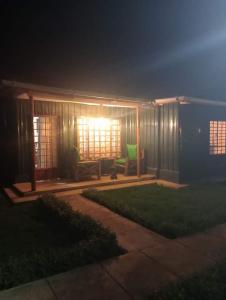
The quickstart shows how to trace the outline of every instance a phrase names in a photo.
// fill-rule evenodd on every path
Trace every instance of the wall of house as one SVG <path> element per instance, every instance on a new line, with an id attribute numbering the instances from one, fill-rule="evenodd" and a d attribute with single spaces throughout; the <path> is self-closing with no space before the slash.
<path id="1" fill-rule="evenodd" d="M 18 170 L 17 174 L 16 179 L 17 182 L 24 181 L 29 181 L 30 179 L 31 167 L 31 146 L 32 148 L 31 141 L 31 132 L 32 134 L 30 121 L 31 115 L 29 101 L 21 101 L 17 99 L 16 98 L 17 110 L 17 143 L 18 143 L 17 147 L 18 151 Z"/>
<path id="2" fill-rule="evenodd" d="M 141 141 L 141 147 L 144 151 L 145 155 L 145 172 L 153 174 L 158 174 L 160 177 L 175 181 L 178 181 L 178 144 L 179 140 L 178 129 L 178 104 L 168 104 L 160 107 L 153 105 L 148 106 L 141 109 L 140 135 Z M 121 120 L 122 144 L 122 156 L 126 156 L 126 143 L 136 144 L 136 116 L 135 109 L 93 106 L 81 104 L 54 102 L 40 101 L 35 101 L 35 114 L 40 115 L 52 115 L 57 116 L 58 124 L 58 165 L 59 177 L 70 177 L 70 152 L 73 146 L 76 145 L 77 137 L 76 118 L 81 116 L 118 118 Z M 30 112 L 29 101 L 25 100 L 17 100 L 18 144 L 18 170 L 17 181 L 29 180 L 31 158 L 31 143 L 30 145 L 31 135 L 29 116 Z"/>
<path id="3" fill-rule="evenodd" d="M 144 158 L 145 162 L 144 164 L 145 168 L 145 172 L 150 172 L 148 173 L 156 174 L 157 167 L 158 161 L 158 112 L 155 106 L 149 106 L 141 109 L 140 124 L 140 138 L 141 148 L 144 152 Z M 132 113 L 125 116 L 123 121 L 125 134 L 124 135 L 126 142 L 124 145 L 124 154 L 125 152 L 126 143 L 132 144 L 136 144 L 136 113 L 134 110 Z"/>
<path id="4" fill-rule="evenodd" d="M 1 138 L 0 149 L 0 164 L 1 168 L 0 177 L 0 183 L 6 185 L 11 183 L 15 180 L 18 168 L 17 161 L 17 135 L 16 112 L 16 106 L 15 101 L 12 96 L 8 93 L 2 93 L 0 96 L 0 134 Z"/>
<path id="5" fill-rule="evenodd" d="M 210 105 L 187 104 L 185 105 L 180 105 L 181 140 L 180 161 L 180 179 L 182 182 L 203 180 L 210 179 L 226 178 L 226 155 L 210 155 L 209 150 L 210 135 L 209 128 L 210 121 L 226 121 L 226 109 L 225 107 Z"/>
<path id="6" fill-rule="evenodd" d="M 141 139 L 141 148 L 144 149 L 145 155 L 145 168 L 147 172 L 169 180 L 175 181 L 179 181 L 179 131 L 178 114 L 179 108 L 178 104 L 166 104 L 162 106 L 153 105 L 142 108 L 141 113 L 140 133 Z M 136 114 L 134 113 L 126 118 L 124 123 L 126 130 L 126 139 L 128 143 L 136 143 Z"/>
<path id="7" fill-rule="evenodd" d="M 226 177 L 226 155 L 214 156 L 209 154 L 209 122 L 212 120 L 226 120 L 226 108 L 211 105 L 183 104 L 172 103 L 159 106 L 152 105 L 141 109 L 141 146 L 145 153 L 145 168 L 146 172 L 159 175 L 159 177 L 174 181 L 180 181 L 182 182 L 193 181 L 209 178 Z M 69 177 L 68 171 L 70 167 L 69 154 L 77 139 L 76 122 L 76 118 L 80 116 L 92 116 L 99 117 L 103 116 L 111 118 L 120 118 L 122 125 L 122 156 L 126 155 L 126 143 L 136 143 L 136 116 L 135 109 L 92 106 L 80 104 L 39 101 L 35 101 L 35 113 L 38 115 L 56 115 L 58 119 L 58 142 L 59 146 L 58 150 L 59 174 L 60 177 Z M 1 135 L 5 143 L 1 147 L 1 153 L 3 153 L 1 165 L 4 171 L 4 177 L 1 181 L 11 181 L 15 179 L 19 181 L 29 180 L 31 156 L 31 131 L 29 119 L 30 115 L 30 109 L 28 100 L 14 102 L 6 96 L 2 100 L 10 104 L 3 105 L 1 110 L 0 127 Z"/>
<path id="8" fill-rule="evenodd" d="M 158 131 L 158 111 L 157 107 L 153 105 L 147 108 L 143 108 L 141 111 L 141 120 L 140 124 L 141 136 L 141 146 L 144 150 L 146 171 L 149 173 L 157 175 L 156 174 L 158 166 L 158 142 L 159 138 Z"/>
<path id="9" fill-rule="evenodd" d="M 160 106 L 159 107 L 159 134 L 160 138 L 159 143 L 159 177 L 165 179 L 173 181 L 179 181 L 179 103 L 170 103 Z"/>
<path id="10" fill-rule="evenodd" d="M 125 155 L 125 144 L 131 139 L 129 132 L 136 132 L 136 128 L 134 131 L 134 123 L 132 120 L 129 127 L 130 129 L 128 132 L 128 127 L 124 127 L 124 118 L 133 120 L 133 115 L 134 109 L 126 108 L 102 107 L 94 105 L 90 106 L 82 104 L 40 101 L 35 101 L 35 115 L 52 115 L 57 116 L 58 132 L 57 138 L 58 144 L 58 176 L 65 178 L 70 177 L 70 153 L 74 145 L 76 145 L 77 139 L 77 135 L 76 118 L 83 116 L 94 117 L 119 118 L 122 123 L 122 155 Z M 17 181 L 29 180 L 29 174 L 31 160 L 30 159 L 31 147 L 30 143 L 31 137 L 31 133 L 29 119 L 28 117 L 30 113 L 29 102 L 28 100 L 18 100 L 17 103 L 18 137 L 18 170 Z"/>

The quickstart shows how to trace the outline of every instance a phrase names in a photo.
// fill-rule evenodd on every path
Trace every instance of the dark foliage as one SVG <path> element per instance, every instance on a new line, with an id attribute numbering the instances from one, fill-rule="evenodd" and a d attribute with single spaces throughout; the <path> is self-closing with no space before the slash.
<path id="1" fill-rule="evenodd" d="M 9 288 L 13 286 L 74 268 L 80 266 L 114 256 L 123 252 L 117 243 L 115 235 L 87 216 L 81 214 L 73 211 L 69 205 L 52 195 L 44 195 L 36 202 L 14 207 L 8 208 L 4 210 L 5 222 L 8 214 L 14 225 L 6 226 L 4 230 L 12 230 L 12 232 L 0 230 L 0 235 L 4 240 L 4 245 L 0 251 L 0 289 Z M 11 233 L 15 238 L 9 238 Z"/>
<path id="2" fill-rule="evenodd" d="M 226 300 L 226 284 L 225 286 L 226 278 L 226 260 L 216 266 L 200 274 L 195 275 L 188 279 L 172 285 L 162 291 L 159 292 L 154 295 L 150 296 L 149 300 L 214 300 Z"/>

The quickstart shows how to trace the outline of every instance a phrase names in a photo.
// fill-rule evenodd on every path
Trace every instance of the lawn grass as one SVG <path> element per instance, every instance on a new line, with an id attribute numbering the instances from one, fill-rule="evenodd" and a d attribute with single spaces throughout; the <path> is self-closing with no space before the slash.
<path id="1" fill-rule="evenodd" d="M 51 195 L 47 195 L 35 202 L 27 203 L 16 205 L 9 205 L 0 194 L 0 289 L 6 289 L 29 281 L 48 276 L 90 263 L 117 255 L 122 253 L 122 249 L 118 246 L 115 235 L 103 227 L 98 223 L 89 217 L 73 211 L 69 205 Z"/>
<path id="2" fill-rule="evenodd" d="M 175 238 L 203 231 L 216 225 L 226 222 L 226 183 L 220 184 L 196 185 L 176 190 L 155 184 L 105 191 L 85 190 L 83 195 L 109 208 L 114 211 L 135 221 L 150 229 L 155 231 L 169 238 Z"/>
<path id="3" fill-rule="evenodd" d="M 215 266 L 200 274 L 194 276 L 188 279 L 178 283 L 172 285 L 156 294 L 149 297 L 149 300 L 214 300 L 226 300 L 226 261 L 224 261 L 219 264 Z"/>

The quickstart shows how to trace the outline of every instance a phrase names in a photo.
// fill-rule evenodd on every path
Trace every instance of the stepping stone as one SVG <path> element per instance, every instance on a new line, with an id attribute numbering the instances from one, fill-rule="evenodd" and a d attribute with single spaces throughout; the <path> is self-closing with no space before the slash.
<path id="1" fill-rule="evenodd" d="M 104 262 L 102 265 L 113 278 L 131 295 L 133 299 L 145 299 L 154 292 L 157 291 L 163 287 L 176 280 L 175 276 L 166 270 L 159 264 L 142 253 L 137 252 L 133 252 Z"/>
<path id="2" fill-rule="evenodd" d="M 76 270 L 60 274 L 48 278 L 49 283 L 54 292 L 56 296 L 57 300 L 71 300 L 75 299 L 82 300 L 99 300 L 103 299 L 112 300 L 129 300 L 130 298 L 126 293 L 106 272 L 101 266 L 97 264 L 93 264 L 88 266 L 77 269 Z"/>
<path id="3" fill-rule="evenodd" d="M 180 277 L 184 277 L 193 274 L 191 273 L 199 272 L 213 263 L 213 262 L 204 256 L 197 253 L 193 251 L 185 246 L 174 241 L 168 241 L 168 242 L 149 248 L 143 250 L 141 251 L 151 258 L 152 258 L 158 262 L 170 271 L 176 275 Z"/>
<path id="4" fill-rule="evenodd" d="M 190 237 L 177 239 L 177 242 L 182 244 L 186 246 L 209 259 L 214 261 L 218 261 L 225 258 L 226 256 L 226 238 L 225 240 L 218 238 L 214 237 L 213 235 L 207 234 L 198 234 Z"/>
<path id="5" fill-rule="evenodd" d="M 56 299 L 49 286 L 47 281 L 45 280 L 39 280 L 30 283 L 13 288 L 0 292 L 0 300 L 56 300 Z"/>

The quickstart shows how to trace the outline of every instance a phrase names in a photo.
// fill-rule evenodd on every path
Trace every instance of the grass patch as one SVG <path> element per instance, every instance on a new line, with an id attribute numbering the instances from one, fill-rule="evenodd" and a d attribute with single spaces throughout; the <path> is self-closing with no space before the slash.
<path id="1" fill-rule="evenodd" d="M 226 300 L 226 261 L 208 270 L 201 274 L 192 277 L 182 282 L 172 285 L 160 292 L 154 295 L 150 296 L 149 300 L 214 300 Z"/>
<path id="2" fill-rule="evenodd" d="M 80 266 L 114 256 L 118 255 L 123 252 L 117 243 L 115 235 L 95 221 L 89 217 L 73 211 L 71 207 L 64 202 L 55 198 L 53 195 L 46 195 L 35 202 L 22 204 L 13 206 L 0 204 L 0 239 L 1 243 L 0 252 L 0 289 L 5 289 L 13 286 L 68 270 Z"/>
<path id="3" fill-rule="evenodd" d="M 226 222 L 226 183 L 222 184 L 201 185 L 197 185 L 177 190 L 157 185 L 157 184 L 126 188 L 115 190 L 104 191 L 86 190 L 83 194 L 87 197 L 109 208 L 114 211 L 135 221 L 150 229 L 155 231 L 169 238 L 175 238 L 203 231 L 216 225 Z"/>

